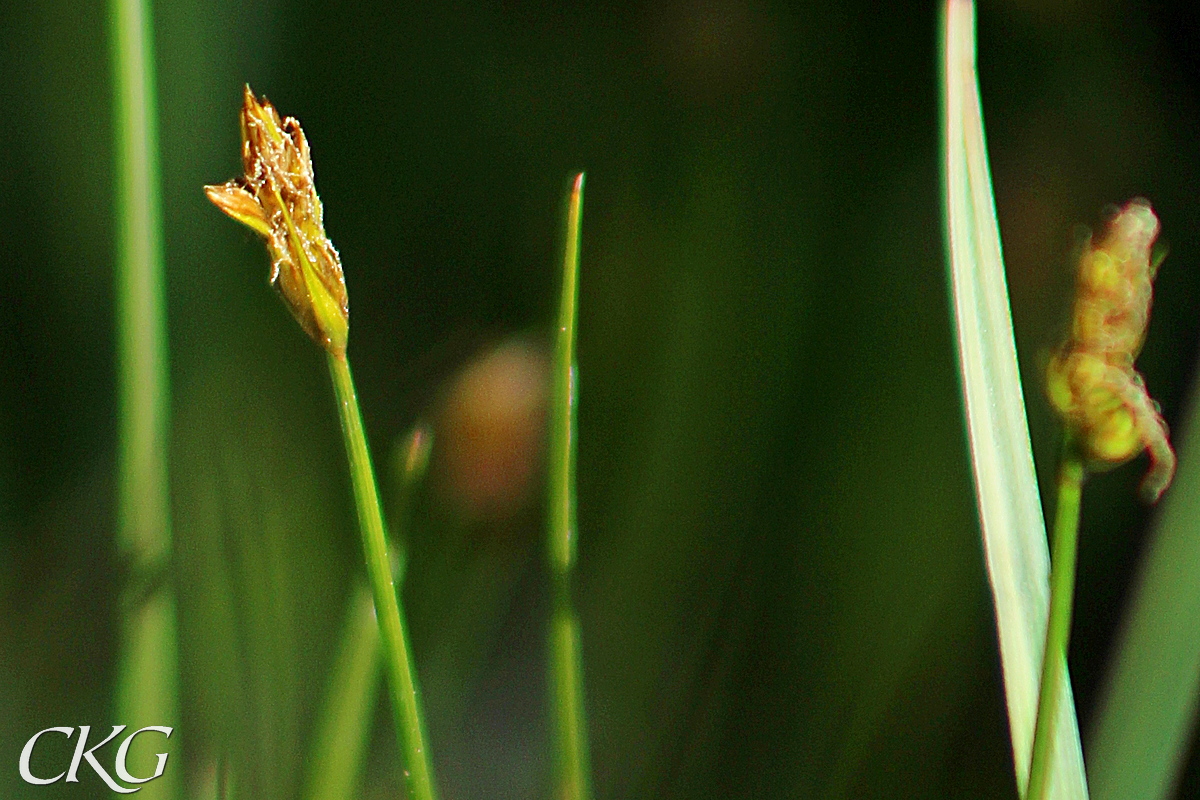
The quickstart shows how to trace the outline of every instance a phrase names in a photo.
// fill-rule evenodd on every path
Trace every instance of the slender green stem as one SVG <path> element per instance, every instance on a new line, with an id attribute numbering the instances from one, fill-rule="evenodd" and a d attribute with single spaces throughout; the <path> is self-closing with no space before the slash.
<path id="1" fill-rule="evenodd" d="M 553 586 L 553 614 L 549 639 L 551 698 L 555 708 L 556 796 L 560 800 L 588 800 L 591 796 L 586 720 L 583 695 L 581 645 L 578 619 L 572 607 L 571 592 L 577 537 L 575 515 L 576 391 L 577 367 L 574 354 L 584 173 L 575 177 L 569 199 L 561 300 L 552 366 L 549 435 L 548 504 L 548 550 Z"/>
<path id="2" fill-rule="evenodd" d="M 160 199 L 149 15 L 141 0 L 112 0 L 111 15 L 117 155 L 117 311 L 120 388 L 118 539 L 124 552 L 134 559 L 135 570 L 164 566 L 170 556 L 170 521 L 167 482 L 166 437 L 168 412 Z"/>
<path id="3" fill-rule="evenodd" d="M 311 745 L 303 800 L 337 800 L 357 796 L 357 787 L 371 735 L 371 713 L 376 701 L 382 664 L 381 641 L 371 591 L 366 581 L 356 577 L 339 649 Z M 395 584 L 398 592 L 404 581 L 406 532 L 412 523 L 412 498 L 426 471 L 432 446 L 432 430 L 423 422 L 418 422 L 410 432 L 403 447 L 397 449 L 397 470 L 399 474 L 399 495 L 393 522 L 400 530 L 393 529 L 389 544 Z"/>
<path id="4" fill-rule="evenodd" d="M 404 757 L 410 795 L 418 800 L 435 800 L 437 794 L 427 745 L 416 678 L 413 667 L 403 613 L 398 600 L 378 491 L 348 360 L 329 353 L 328 362 L 334 386 L 350 468 L 364 550 L 384 651 L 400 747 Z"/>
<path id="5" fill-rule="evenodd" d="M 569 591 L 559 587 L 563 581 L 555 581 L 556 585 L 550 640 L 552 680 L 552 699 L 555 709 L 556 765 L 556 797 L 565 800 L 588 800 L 591 796 L 587 731 L 583 696 L 581 644 L 578 619 L 569 605 Z"/>
<path id="6" fill-rule="evenodd" d="M 130 568 L 130 578 L 122 593 L 121 637 L 115 698 L 117 719 L 135 729 L 147 725 L 178 727 L 176 606 L 170 577 L 171 543 L 167 457 L 168 405 L 167 344 L 164 303 L 161 219 L 152 27 L 148 0 L 110 0 L 110 47 L 113 69 L 116 199 L 116 285 L 119 386 L 118 545 Z M 173 798 L 178 796 L 177 770 L 168 769 L 162 777 L 144 786 L 142 798 Z M 167 744 L 171 751 L 178 751 L 178 735 Z"/>
<path id="7" fill-rule="evenodd" d="M 1069 441 L 1064 447 L 1058 482 L 1058 499 L 1053 535 L 1050 581 L 1051 585 L 1050 606 L 1031 761 L 1030 776 L 1026 800 L 1043 800 L 1049 782 L 1048 766 L 1054 745 L 1054 733 L 1057 726 L 1056 713 L 1063 687 L 1071 622 L 1077 551 L 1077 539 L 1084 468 Z"/>

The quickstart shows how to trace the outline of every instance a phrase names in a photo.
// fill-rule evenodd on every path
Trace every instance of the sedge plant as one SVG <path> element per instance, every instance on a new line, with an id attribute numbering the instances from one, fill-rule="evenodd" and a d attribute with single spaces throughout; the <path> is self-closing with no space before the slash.
<path id="1" fill-rule="evenodd" d="M 379 494 L 347 353 L 349 323 L 348 300 L 340 258 L 324 231 L 322 206 L 315 189 L 312 163 L 307 139 L 295 118 L 282 118 L 268 101 L 258 99 L 246 85 L 241 112 L 243 176 L 205 189 L 210 200 L 228 215 L 264 236 L 272 263 L 270 280 L 303 330 L 326 352 L 347 454 L 372 597 L 379 628 L 400 747 L 405 763 L 409 794 L 417 800 L 435 800 L 437 795 L 404 614 L 399 600 Z"/>
<path id="2" fill-rule="evenodd" d="M 1020 384 L 984 136 L 975 61 L 974 6 L 969 0 L 946 0 L 943 31 L 943 140 L 947 249 L 965 409 L 987 565 L 995 603 L 1018 791 L 1023 800 L 1088 798 L 1067 662 L 1082 486 L 1087 469 L 1114 466 L 1148 450 L 1153 465 L 1142 484 L 1143 498 L 1154 503 L 1170 482 L 1176 465 L 1162 419 L 1133 366 L 1145 335 L 1157 259 L 1151 253 L 1159 225 L 1148 203 L 1136 198 L 1114 214 L 1102 239 L 1086 247 L 1078 264 L 1076 301 L 1070 337 L 1050 361 L 1047 386 L 1050 401 L 1065 423 L 1050 569 Z"/>

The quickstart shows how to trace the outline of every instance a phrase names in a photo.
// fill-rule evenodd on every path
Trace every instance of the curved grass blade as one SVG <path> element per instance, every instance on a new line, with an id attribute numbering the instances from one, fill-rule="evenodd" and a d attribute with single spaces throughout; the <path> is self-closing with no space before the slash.
<path id="1" fill-rule="evenodd" d="M 1200 398 L 1193 396 L 1174 487 L 1164 500 L 1162 514 L 1140 572 L 1133 599 L 1125 619 L 1095 729 L 1090 737 L 1090 778 L 1095 796 L 1103 800 L 1171 798 L 1187 757 L 1200 693 L 1200 639 L 1195 622 L 1200 616 L 1200 500 L 1200 461 L 1193 454 L 1200 451 Z"/>
<path id="2" fill-rule="evenodd" d="M 994 600 L 1018 789 L 1024 797 L 1028 780 L 1048 610 L 1048 550 L 1027 427 L 985 143 L 975 63 L 974 5 L 970 0 L 947 0 L 943 22 L 943 159 L 947 246 L 962 387 L 986 562 Z M 1064 677 L 1048 797 L 1079 800 L 1087 796 L 1076 717 L 1068 675 Z"/>

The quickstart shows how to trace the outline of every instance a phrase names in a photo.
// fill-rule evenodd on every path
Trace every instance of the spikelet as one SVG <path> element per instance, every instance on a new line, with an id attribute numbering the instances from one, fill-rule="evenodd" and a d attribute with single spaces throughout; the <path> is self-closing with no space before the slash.
<path id="1" fill-rule="evenodd" d="M 243 175 L 224 184 L 205 186 L 207 196 L 220 210 L 264 236 L 272 262 L 270 281 L 278 289 L 287 307 L 308 335 L 334 355 L 344 359 L 348 335 L 348 299 L 339 255 L 324 231 L 322 206 L 315 189 L 309 146 L 299 123 L 292 117 L 282 119 L 266 98 L 259 102 L 247 84 L 241 114 Z"/>
<path id="2" fill-rule="evenodd" d="M 1167 427 L 1134 365 L 1146 335 L 1152 296 L 1152 283 L 1158 264 L 1152 260 L 1152 248 L 1159 231 L 1159 222 L 1148 202 L 1135 197 L 1111 218 L 1099 242 L 1088 241 L 1079 261 L 1070 339 L 1055 352 L 1047 371 L 1048 397 L 1092 468 L 1103 469 L 1126 462 L 1146 449 L 1152 464 L 1140 487 L 1144 498 L 1155 503 L 1173 479 L 1176 458 L 1169 442 Z"/>

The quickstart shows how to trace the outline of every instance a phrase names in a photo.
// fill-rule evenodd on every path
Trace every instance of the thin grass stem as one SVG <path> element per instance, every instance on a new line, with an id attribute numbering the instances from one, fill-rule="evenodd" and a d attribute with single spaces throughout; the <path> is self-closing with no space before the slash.
<path id="1" fill-rule="evenodd" d="M 1063 687 L 1071 623 L 1077 555 L 1077 541 L 1084 467 L 1068 441 L 1064 449 L 1058 481 L 1058 496 L 1053 535 L 1050 581 L 1050 608 L 1030 769 L 1030 780 L 1026 800 L 1042 800 L 1046 793 L 1050 755 L 1054 746 L 1054 733 L 1057 728 L 1056 716 Z"/>
<path id="2" fill-rule="evenodd" d="M 410 796 L 420 800 L 436 800 L 437 795 L 428 747 L 416 677 L 411 658 L 404 616 L 398 600 L 378 491 L 348 359 L 330 353 L 328 357 L 350 469 L 364 551 L 383 647 L 400 747 L 404 758 Z"/>
<path id="3" fill-rule="evenodd" d="M 383 665 L 380 635 L 371 590 L 364 579 L 355 577 L 341 641 L 311 745 L 303 800 L 340 800 L 358 795 L 358 785 L 371 734 L 371 721 Z M 432 444 L 432 430 L 423 422 L 418 422 L 410 432 L 403 448 L 398 448 L 396 465 L 399 476 L 399 495 L 393 522 L 400 530 L 394 529 L 388 543 L 394 583 L 399 591 L 404 581 L 407 529 L 411 527 L 413 494 L 424 477 Z"/>
<path id="4" fill-rule="evenodd" d="M 170 580 L 171 540 L 167 455 L 168 408 L 169 404 L 160 193 L 152 25 L 149 3 L 144 0 L 111 0 L 109 7 L 110 49 L 113 68 L 116 205 L 116 304 L 119 400 L 118 503 L 117 541 L 131 573 L 122 592 L 120 634 L 115 700 L 117 719 L 134 730 L 147 724 L 178 728 L 178 650 L 174 588 Z M 177 770 L 167 769 L 160 778 L 142 787 L 142 798 L 178 798 Z M 169 752 L 178 750 L 178 734 L 168 743 Z"/>
<path id="5" fill-rule="evenodd" d="M 555 797 L 564 800 L 588 800 L 591 796 L 587 729 L 583 689 L 580 627 L 571 596 L 576 553 L 575 482 L 577 378 L 575 339 L 584 173 L 576 175 L 569 195 L 561 297 L 551 372 L 551 394 L 549 435 L 548 504 L 548 551 L 552 578 L 553 608 L 549 641 L 551 698 L 555 719 Z"/>

